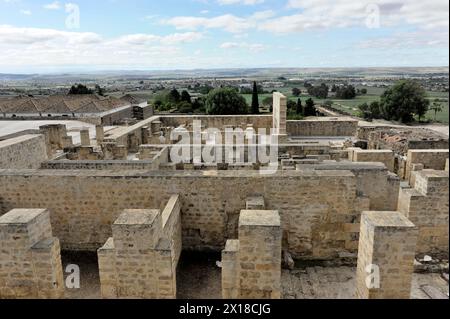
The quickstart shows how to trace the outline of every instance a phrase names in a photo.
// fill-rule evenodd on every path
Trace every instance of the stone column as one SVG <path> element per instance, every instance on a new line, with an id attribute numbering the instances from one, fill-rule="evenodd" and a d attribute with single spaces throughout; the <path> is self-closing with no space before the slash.
<path id="1" fill-rule="evenodd" d="M 361 225 L 359 245 L 356 288 L 356 297 L 362 299 L 409 299 L 411 291 L 411 283 L 414 265 L 415 252 L 418 230 L 416 226 L 402 214 L 398 212 L 389 212 L 374 211 L 370 212 L 363 212 L 361 220 Z"/>
<path id="2" fill-rule="evenodd" d="M 80 131 L 80 135 L 81 145 L 84 146 L 89 146 L 91 145 L 90 138 L 89 129 L 84 129 Z"/>
<path id="3" fill-rule="evenodd" d="M 49 211 L 45 209 L 15 209 L 0 217 L 0 298 L 10 298 L 14 299 L 29 298 L 61 298 L 64 294 L 64 282 L 60 252 L 59 240 L 52 236 Z"/>
<path id="4" fill-rule="evenodd" d="M 287 97 L 282 94 L 276 91 L 273 95 L 273 127 L 275 130 L 275 134 L 280 135 L 286 135 L 287 133 L 286 127 L 287 115 Z"/>
<path id="5" fill-rule="evenodd" d="M 104 140 L 104 129 L 102 125 L 96 125 L 96 137 L 97 145 L 100 145 Z"/>
<path id="6" fill-rule="evenodd" d="M 282 233 L 279 212 L 275 211 L 242 210 L 239 221 L 239 259 L 240 281 L 240 298 L 245 299 L 279 299 L 281 296 L 281 265 L 282 243 Z"/>

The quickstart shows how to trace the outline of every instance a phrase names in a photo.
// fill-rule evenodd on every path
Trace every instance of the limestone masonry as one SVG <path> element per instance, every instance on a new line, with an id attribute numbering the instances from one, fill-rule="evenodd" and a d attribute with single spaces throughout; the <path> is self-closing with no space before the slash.
<path id="1" fill-rule="evenodd" d="M 76 118 L 87 118 L 76 126 L 54 123 L 36 124 L 33 130 L 18 131 L 0 138 L 0 298 L 65 298 L 89 296 L 108 298 L 175 299 L 195 296 L 191 291 L 203 286 L 226 299 L 276 299 L 307 295 L 314 289 L 328 294 L 327 286 L 338 280 L 354 299 L 406 299 L 419 296 L 444 296 L 449 290 L 439 293 L 431 285 L 448 277 L 449 207 L 449 171 L 448 138 L 435 134 L 428 139 L 424 129 L 378 126 L 344 117 L 316 117 L 298 121 L 287 120 L 287 98 L 280 93 L 273 93 L 273 114 L 224 116 L 186 115 L 153 115 L 147 104 L 128 95 L 119 101 L 92 96 L 82 100 Z M 92 282 L 81 281 L 81 292 L 68 288 L 63 271 L 68 264 L 80 264 L 81 278 L 91 278 Z M 31 97 L 2 107 L 14 111 L 35 106 Z M 425 284 L 415 276 L 419 272 L 440 277 Z M 350 277 L 333 274 L 333 267 L 346 267 Z M 65 104 L 77 101 L 55 99 L 55 113 Z M 22 113 L 23 120 L 41 115 Z M 89 266 L 80 256 L 90 256 Z M 231 133 L 233 144 L 226 143 Z"/>

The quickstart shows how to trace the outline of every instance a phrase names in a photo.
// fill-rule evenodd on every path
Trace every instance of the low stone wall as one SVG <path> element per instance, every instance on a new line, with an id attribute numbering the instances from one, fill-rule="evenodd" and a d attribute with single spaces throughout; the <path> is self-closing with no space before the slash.
<path id="1" fill-rule="evenodd" d="M 395 174 L 388 172 L 384 164 L 378 163 L 362 163 L 342 161 L 343 162 L 329 163 L 313 164 L 297 165 L 297 170 L 315 170 L 319 171 L 324 170 L 350 170 L 356 177 L 356 188 L 358 193 L 366 196 L 370 204 L 370 210 L 396 210 L 398 203 L 398 196 L 400 188 L 400 180 Z"/>
<path id="2" fill-rule="evenodd" d="M 411 173 L 414 164 L 423 164 L 423 169 L 445 170 L 446 162 L 449 157 L 449 149 L 444 149 L 436 150 L 428 149 L 426 150 L 412 150 L 408 151 L 406 167 L 405 168 L 405 174 L 406 180 L 410 180 Z"/>
<path id="3" fill-rule="evenodd" d="M 402 188 L 400 192 L 398 210 L 411 220 L 415 225 L 419 227 L 419 235 L 416 252 L 419 253 L 445 253 L 448 257 L 449 243 L 449 173 L 445 171 L 424 170 L 422 171 L 413 172 L 415 183 L 414 188 Z"/>
<path id="4" fill-rule="evenodd" d="M 318 119 L 305 120 L 297 121 L 287 121 L 287 134 L 293 136 L 332 136 L 351 137 L 356 136 L 358 127 L 358 121 L 352 119 L 338 118 L 320 118 Z"/>
<path id="5" fill-rule="evenodd" d="M 0 168 L 7 169 L 32 169 L 39 168 L 42 162 L 46 161 L 48 159 L 44 135 L 24 135 L 0 142 Z"/>
<path id="6" fill-rule="evenodd" d="M 226 126 L 239 127 L 245 130 L 248 124 L 252 124 L 255 129 L 263 128 L 268 129 L 272 128 L 272 115 L 229 115 L 227 116 L 223 115 L 219 116 L 197 115 L 176 115 L 172 116 L 168 115 L 161 115 L 160 119 L 164 126 L 168 126 L 177 127 L 181 125 L 188 127 L 192 125 L 194 120 L 201 121 L 203 126 L 207 128 L 216 128 L 222 131 Z"/>
<path id="7" fill-rule="evenodd" d="M 334 258 L 340 252 L 346 250 L 355 251 L 357 240 L 353 226 L 359 224 L 360 211 L 369 209 L 369 200 L 357 196 L 357 178 L 350 171 L 310 171 L 306 172 L 280 171 L 273 175 L 260 175 L 258 171 L 166 171 L 144 172 L 140 171 L 34 170 L 0 170 L 0 213 L 4 213 L 15 207 L 48 207 L 51 211 L 54 232 L 60 239 L 65 250 L 95 250 L 102 246 L 111 235 L 111 225 L 123 210 L 162 207 L 174 193 L 180 194 L 183 223 L 183 245 L 185 249 L 204 249 L 223 250 L 226 240 L 235 238 L 239 214 L 246 206 L 247 197 L 257 194 L 264 194 L 267 210 L 279 210 L 282 221 L 285 249 L 298 257 Z"/>
<path id="8" fill-rule="evenodd" d="M 44 169 L 71 170 L 79 170 L 77 169 L 86 170 L 153 170 L 158 169 L 159 165 L 155 165 L 152 160 L 134 161 L 121 161 L 117 160 L 108 161 L 104 160 L 84 161 L 78 161 L 56 160 L 42 163 L 41 168 Z"/>
<path id="9" fill-rule="evenodd" d="M 394 160 L 395 162 L 394 153 L 392 150 L 369 150 L 355 149 L 353 152 L 353 156 L 352 161 L 357 162 L 378 162 L 382 163 L 387 167 L 390 172 L 394 172 Z"/>

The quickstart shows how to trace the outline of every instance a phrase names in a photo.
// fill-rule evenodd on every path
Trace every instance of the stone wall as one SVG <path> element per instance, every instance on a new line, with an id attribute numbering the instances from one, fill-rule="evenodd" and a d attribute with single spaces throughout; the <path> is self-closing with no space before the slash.
<path id="1" fill-rule="evenodd" d="M 370 202 L 370 210 L 396 210 L 398 203 L 398 196 L 400 188 L 400 180 L 395 174 L 388 172 L 385 166 L 380 163 L 374 163 L 362 162 L 362 163 L 342 161 L 342 162 L 305 165 L 297 165 L 297 170 L 350 170 L 356 177 L 356 188 L 358 193 L 367 197 Z"/>
<path id="2" fill-rule="evenodd" d="M 351 137 L 356 136 L 358 127 L 358 121 L 352 119 L 340 118 L 319 118 L 317 119 L 310 119 L 298 121 L 287 121 L 287 134 L 293 136 L 334 136 Z"/>
<path id="3" fill-rule="evenodd" d="M 42 163 L 41 168 L 44 169 L 71 170 L 79 170 L 77 169 L 86 170 L 152 170 L 157 169 L 158 165 L 155 165 L 152 160 L 138 161 L 131 161 L 109 160 L 111 161 L 103 160 L 95 160 L 91 161 L 87 160 L 57 160 L 53 161 L 49 161 Z"/>
<path id="4" fill-rule="evenodd" d="M 0 168 L 7 169 L 32 169 L 39 168 L 42 162 L 46 161 L 48 159 L 44 135 L 24 135 L 0 142 Z"/>
<path id="5" fill-rule="evenodd" d="M 255 129 L 262 128 L 268 129 L 272 128 L 272 115 L 222 115 L 218 116 L 198 115 L 163 115 L 159 117 L 164 127 L 165 126 L 176 127 L 182 126 L 188 127 L 192 125 L 194 120 L 198 120 L 202 122 L 202 126 L 209 128 L 216 128 L 222 131 L 226 127 L 239 127 L 245 130 L 249 124 L 252 124 Z"/>
<path id="6" fill-rule="evenodd" d="M 446 161 L 449 157 L 449 150 L 447 149 L 435 150 L 430 149 L 426 150 L 412 150 L 408 151 L 406 167 L 405 168 L 405 174 L 406 180 L 410 179 L 412 169 L 414 164 L 423 164 L 423 169 L 445 170 Z"/>
<path id="7" fill-rule="evenodd" d="M 98 250 L 101 289 L 102 297 L 107 298 L 136 298 L 155 299 L 176 298 L 176 270 L 181 251 L 181 225 L 179 196 L 172 196 L 163 212 L 159 210 L 125 210 L 112 225 L 113 238 L 109 238 L 105 245 Z"/>
<path id="8" fill-rule="evenodd" d="M 409 299 L 411 292 L 411 284 L 414 265 L 415 249 L 415 244 L 417 237 L 417 229 L 413 223 L 400 213 L 396 212 L 363 212 L 361 220 L 361 224 L 360 241 L 358 255 L 357 277 L 356 282 L 357 287 L 356 292 L 358 298 L 365 299 Z"/>
<path id="9" fill-rule="evenodd" d="M 0 299 L 5 298 L 17 299 L 26 298 L 61 298 L 64 293 L 64 283 L 60 253 L 59 240 L 52 235 L 49 211 L 44 209 L 15 209 L 0 217 Z"/>
<path id="10" fill-rule="evenodd" d="M 444 171 L 424 170 L 422 171 L 413 172 L 415 183 L 414 188 L 402 188 L 400 192 L 398 210 L 411 220 L 415 225 L 419 227 L 419 236 L 416 249 L 417 253 L 445 253 L 448 257 L 449 241 L 449 202 L 449 173 Z"/>
<path id="11" fill-rule="evenodd" d="M 280 299 L 281 295 L 281 273 L 282 233 L 279 213 L 276 211 L 254 210 L 243 210 L 240 215 L 239 222 L 239 240 L 232 240 L 227 242 L 226 248 L 222 254 L 222 294 L 224 299 Z"/>
<path id="12" fill-rule="evenodd" d="M 123 210 L 162 207 L 174 193 L 180 194 L 183 223 L 183 246 L 187 249 L 207 249 L 222 250 L 227 239 L 235 238 L 239 213 L 246 206 L 246 198 L 256 193 L 264 195 L 267 210 L 278 210 L 281 216 L 286 249 L 296 255 L 323 258 L 334 257 L 343 250 L 356 250 L 354 225 L 359 224 L 360 211 L 369 209 L 369 201 L 364 197 L 357 197 L 357 179 L 350 171 L 280 171 L 273 175 L 260 175 L 258 171 L 160 171 L 156 172 L 128 171 L 76 171 L 56 170 L 0 171 L 0 214 L 16 207 L 48 207 L 52 212 L 53 228 L 65 249 L 96 250 L 111 236 L 111 225 Z"/>
<path id="13" fill-rule="evenodd" d="M 355 149 L 353 152 L 353 156 L 352 161 L 357 162 L 379 162 L 383 163 L 387 167 L 390 172 L 394 172 L 394 152 L 391 150 L 369 150 Z"/>

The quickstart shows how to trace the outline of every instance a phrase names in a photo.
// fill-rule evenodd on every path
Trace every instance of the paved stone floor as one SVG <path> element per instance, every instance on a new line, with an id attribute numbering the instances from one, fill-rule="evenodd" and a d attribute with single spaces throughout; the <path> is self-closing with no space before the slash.
<path id="1" fill-rule="evenodd" d="M 325 267 L 309 265 L 292 271 L 286 270 L 282 271 L 282 297 L 286 299 L 352 299 L 354 295 L 355 276 L 356 270 L 352 267 Z M 177 275 L 178 293 L 178 299 L 221 299 L 221 269 L 215 264 L 220 258 L 220 254 L 190 253 L 184 253 L 181 258 Z M 99 279 L 96 255 L 83 253 L 63 253 L 63 260 L 64 268 L 69 264 L 78 264 L 81 272 L 81 289 L 67 290 L 66 297 L 71 299 L 94 298 L 100 298 Z M 443 296 L 447 295 L 449 291 L 448 283 L 438 274 L 414 274 L 413 279 L 412 299 L 430 299 L 422 288 L 427 286 L 438 292 Z"/>

